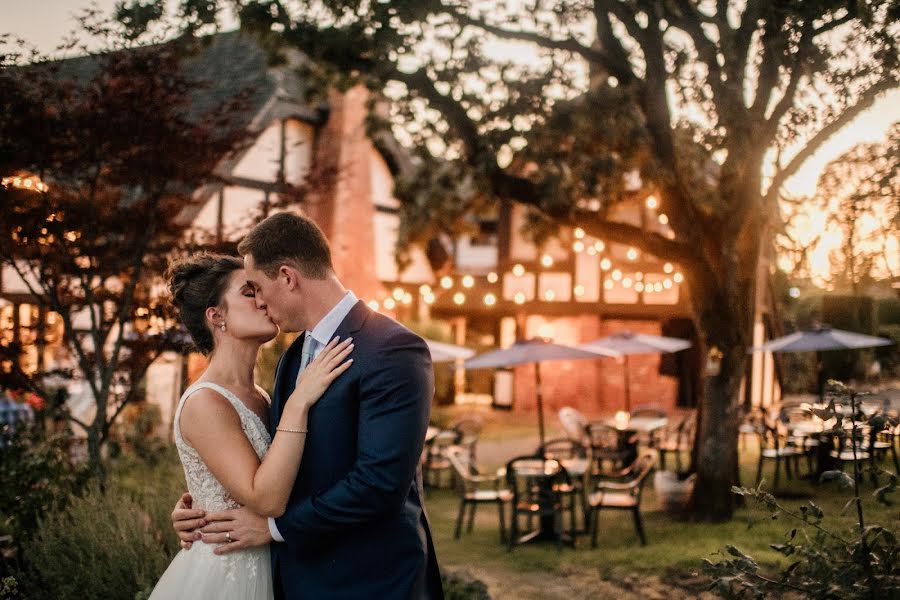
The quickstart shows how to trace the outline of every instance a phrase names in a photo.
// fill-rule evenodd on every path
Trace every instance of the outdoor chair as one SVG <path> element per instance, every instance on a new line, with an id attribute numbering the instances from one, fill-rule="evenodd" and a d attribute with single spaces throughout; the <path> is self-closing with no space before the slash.
<path id="1" fill-rule="evenodd" d="M 573 546 L 576 532 L 574 494 L 566 492 L 572 488 L 571 478 L 560 462 L 554 459 L 545 460 L 534 456 L 520 456 L 509 461 L 506 466 L 506 474 L 507 482 L 512 494 L 510 533 L 508 541 L 508 551 L 512 550 L 515 544 L 520 543 L 541 535 L 553 536 L 560 551 L 568 536 Z M 532 527 L 535 517 L 540 522 L 540 529 L 523 539 L 519 539 L 520 519 L 527 516 L 528 528 Z M 568 533 L 564 530 L 564 514 L 567 510 L 571 514 L 570 529 Z M 534 466 L 536 462 L 543 467 L 536 472 Z M 549 532 L 546 527 L 546 522 L 550 522 Z"/>
<path id="2" fill-rule="evenodd" d="M 558 413 L 558 417 L 567 437 L 587 447 L 589 445 L 586 432 L 588 421 L 582 413 L 576 409 L 571 407 L 562 407 Z"/>
<path id="3" fill-rule="evenodd" d="M 666 459 L 668 454 L 673 454 L 675 458 L 676 472 L 682 472 L 682 454 L 690 455 L 692 449 L 693 443 L 695 423 L 695 416 L 689 415 L 678 421 L 674 427 L 664 429 L 657 444 L 657 449 L 659 456 L 661 469 L 666 471 Z"/>
<path id="4" fill-rule="evenodd" d="M 446 454 L 454 470 L 457 490 L 460 496 L 460 506 L 455 529 L 454 538 L 459 540 L 467 508 L 469 509 L 468 532 L 473 530 L 476 509 L 479 504 L 495 504 L 498 510 L 501 545 L 507 542 L 505 525 L 504 504 L 512 501 L 513 493 L 503 485 L 502 475 L 490 475 L 482 474 L 475 465 L 468 450 L 462 446 L 454 445 L 446 448 Z"/>
<path id="5" fill-rule="evenodd" d="M 536 454 L 545 458 L 558 460 L 567 468 L 571 481 L 571 488 L 563 487 L 559 490 L 566 494 L 573 494 L 581 506 L 584 517 L 584 528 L 586 532 L 588 511 L 585 491 L 589 486 L 591 468 L 590 461 L 587 460 L 587 451 L 581 444 L 568 438 L 557 438 L 547 440 L 543 446 L 538 447 Z M 579 463 L 579 470 L 567 464 L 574 461 Z"/>
<path id="6" fill-rule="evenodd" d="M 472 457 L 472 461 L 476 462 L 476 448 L 483 426 L 483 421 L 480 416 L 475 415 L 461 417 L 457 419 L 450 425 L 449 429 L 458 432 L 457 444 L 464 447 L 468 448 Z"/>
<path id="7" fill-rule="evenodd" d="M 758 430 L 765 419 L 763 412 L 760 408 L 755 407 L 746 411 L 739 427 L 739 448 L 747 449 L 747 438 L 756 439 Z"/>
<path id="8" fill-rule="evenodd" d="M 639 418 L 664 419 L 668 419 L 668 412 L 660 407 L 652 405 L 641 405 L 633 410 L 630 416 L 632 419 Z M 656 448 L 660 443 L 663 429 L 657 429 L 657 430 L 639 435 L 639 440 L 645 447 Z"/>
<path id="9" fill-rule="evenodd" d="M 425 446 L 422 465 L 424 486 L 441 488 L 445 472 L 449 477 L 448 485 L 452 483 L 452 467 L 446 453 L 447 448 L 458 443 L 460 436 L 459 432 L 452 430 L 442 430 L 431 440 Z"/>
<path id="10" fill-rule="evenodd" d="M 777 424 L 762 422 L 757 432 L 760 450 L 757 474 L 757 483 L 761 480 L 765 461 L 775 461 L 774 482 L 774 487 L 777 488 L 779 483 L 782 461 L 785 465 L 785 469 L 787 477 L 792 479 L 791 461 L 796 459 L 798 455 L 797 449 L 787 444 L 787 437 L 779 428 Z"/>
<path id="11" fill-rule="evenodd" d="M 626 510 L 631 511 L 636 531 L 643 547 L 647 543 L 640 512 L 640 506 L 643 488 L 649 474 L 655 463 L 656 459 L 652 452 L 645 452 L 629 467 L 614 477 L 599 481 L 594 492 L 590 494 L 588 500 L 591 512 L 590 523 L 592 548 L 597 548 L 599 513 L 601 509 Z"/>
<path id="12" fill-rule="evenodd" d="M 587 427 L 587 432 L 591 448 L 592 470 L 594 474 L 598 475 L 609 471 L 605 469 L 605 463 L 611 463 L 611 471 L 619 470 L 632 461 L 628 459 L 636 454 L 637 436 L 636 432 L 626 430 L 621 431 L 604 422 L 590 422 Z"/>

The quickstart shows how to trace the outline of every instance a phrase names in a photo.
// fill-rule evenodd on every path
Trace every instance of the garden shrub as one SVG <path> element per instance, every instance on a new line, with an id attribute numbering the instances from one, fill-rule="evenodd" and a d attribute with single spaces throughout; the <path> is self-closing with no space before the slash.
<path id="1" fill-rule="evenodd" d="M 472 576 L 466 572 L 451 572 L 442 574 L 442 582 L 445 600 L 491 600 L 491 597 L 485 584 Z"/>
<path id="2" fill-rule="evenodd" d="M 24 545 L 25 565 L 22 584 L 26 597 L 39 598 L 52 590 L 52 597 L 61 600 L 95 598 L 131 600 L 154 585 L 171 560 L 171 554 L 165 542 L 166 532 L 171 530 L 169 518 L 162 525 L 148 510 L 148 502 L 152 502 L 152 496 L 137 498 L 112 483 L 105 492 L 94 485 L 80 497 L 72 499 L 66 509 L 50 513 L 41 519 L 36 532 Z M 170 511 L 172 503 L 166 498 Z"/>
<path id="3" fill-rule="evenodd" d="M 87 473 L 71 463 L 69 452 L 70 437 L 66 434 L 48 433 L 35 425 L 22 423 L 15 432 L 6 427 L 0 433 L 0 479 L 3 483 L 0 487 L 0 535 L 11 536 L 16 555 L 13 559 L 20 558 L 21 547 L 35 532 L 39 518 L 46 513 L 63 509 L 72 496 L 79 493 L 87 479 Z M 10 570 L 9 565 L 4 565 L 4 573 Z"/>

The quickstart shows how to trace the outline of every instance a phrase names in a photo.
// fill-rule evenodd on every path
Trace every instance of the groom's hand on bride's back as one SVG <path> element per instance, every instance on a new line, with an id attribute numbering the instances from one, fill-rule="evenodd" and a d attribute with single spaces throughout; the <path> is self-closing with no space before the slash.
<path id="1" fill-rule="evenodd" d="M 217 555 L 225 554 L 238 550 L 266 545 L 270 543 L 272 539 L 267 519 L 255 513 L 247 508 L 243 507 L 236 509 L 209 513 L 205 518 L 209 524 L 202 528 L 202 539 L 204 543 L 218 544 L 214 551 Z"/>
<path id="2" fill-rule="evenodd" d="M 180 539 L 181 546 L 185 549 L 190 549 L 193 542 L 201 539 L 200 529 L 209 523 L 207 522 L 205 511 L 192 508 L 192 497 L 190 493 L 184 493 L 176 504 L 171 516 L 176 533 Z"/>

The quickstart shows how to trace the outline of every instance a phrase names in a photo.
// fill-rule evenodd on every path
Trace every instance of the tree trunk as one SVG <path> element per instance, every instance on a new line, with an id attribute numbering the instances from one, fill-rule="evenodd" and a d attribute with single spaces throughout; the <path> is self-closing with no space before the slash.
<path id="1" fill-rule="evenodd" d="M 732 517 L 735 506 L 735 498 L 730 488 L 738 483 L 738 437 L 741 414 L 739 392 L 746 365 L 747 335 L 746 298 L 728 301 L 719 296 L 720 305 L 714 310 L 704 311 L 700 331 L 706 332 L 702 350 L 706 352 L 715 347 L 722 353 L 719 374 L 704 377 L 703 396 L 698 404 L 698 423 L 694 454 L 697 479 L 694 494 L 694 509 L 696 517 L 703 520 L 724 521 Z M 705 370 L 704 359 L 701 368 Z"/>

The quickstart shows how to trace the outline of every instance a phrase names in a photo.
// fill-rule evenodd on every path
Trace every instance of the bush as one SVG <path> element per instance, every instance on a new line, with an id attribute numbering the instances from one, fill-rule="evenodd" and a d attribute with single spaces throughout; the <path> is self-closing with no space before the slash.
<path id="1" fill-rule="evenodd" d="M 445 573 L 442 577 L 442 582 L 445 600 L 491 600 L 491 597 L 485 584 L 464 571 L 457 573 Z"/>
<path id="2" fill-rule="evenodd" d="M 147 502 L 152 502 L 151 497 L 136 498 L 113 483 L 104 493 L 97 487 L 92 487 L 82 497 L 73 499 L 65 510 L 54 512 L 41 519 L 35 535 L 25 544 L 24 553 L 26 560 L 23 585 L 26 597 L 41 598 L 49 592 L 58 600 L 94 598 L 133 600 L 137 594 L 152 588 L 171 560 L 165 539 L 171 528 L 167 517 L 165 527 L 154 519 L 154 511 L 148 511 Z"/>
<path id="3" fill-rule="evenodd" d="M 838 470 L 823 473 L 822 481 L 837 480 L 844 489 L 853 489 L 853 494 L 844 509 L 856 509 L 857 523 L 852 534 L 824 527 L 824 512 L 812 501 L 795 511 L 783 505 L 773 495 L 760 488 L 732 487 L 735 494 L 751 498 L 767 510 L 771 519 L 788 518 L 799 524 L 788 533 L 788 540 L 769 545 L 789 560 L 790 564 L 778 573 L 768 574 L 763 571 L 757 561 L 732 545 L 726 547 L 728 558 L 717 563 L 704 560 L 704 571 L 713 577 L 713 587 L 725 598 L 771 598 L 787 594 L 792 597 L 849 599 L 858 598 L 900 598 L 900 543 L 893 529 L 865 521 L 859 487 L 862 474 L 855 462 L 853 477 Z M 835 412 L 836 399 L 832 398 L 828 408 L 823 410 L 815 409 L 812 413 L 824 420 L 835 419 L 834 435 L 847 437 L 853 446 L 858 436 L 855 425 L 850 435 L 843 430 L 842 417 Z M 873 492 L 876 502 L 890 505 L 889 495 L 897 490 L 898 483 L 896 475 L 885 471 L 879 471 L 888 476 L 888 483 Z M 856 392 L 838 384 L 836 390 L 842 403 L 848 399 L 852 415 L 860 416 Z M 868 422 L 873 431 L 880 431 L 888 422 L 884 416 L 875 414 Z"/>
<path id="4" fill-rule="evenodd" d="M 87 479 L 87 472 L 72 465 L 68 452 L 70 437 L 65 434 L 48 433 L 34 425 L 22 423 L 14 433 L 5 428 L 0 434 L 0 479 L 3 483 L 0 487 L 0 535 L 10 535 L 17 559 L 21 557 L 21 547 L 34 533 L 41 515 L 64 508 L 71 497 L 82 489 Z M 11 568 L 4 564 L 4 572 Z"/>

